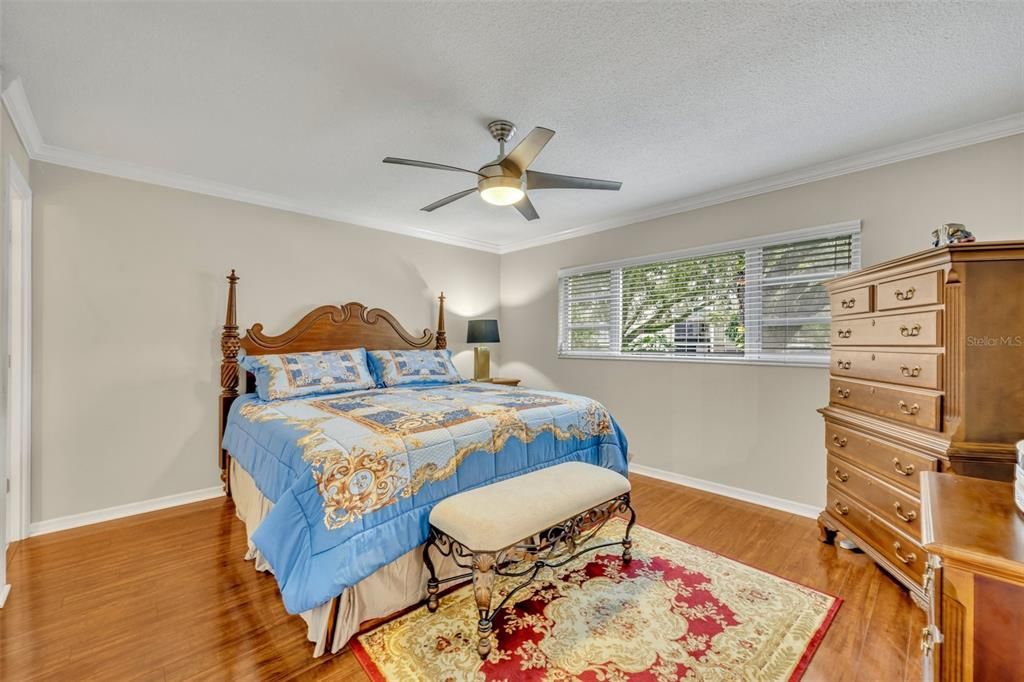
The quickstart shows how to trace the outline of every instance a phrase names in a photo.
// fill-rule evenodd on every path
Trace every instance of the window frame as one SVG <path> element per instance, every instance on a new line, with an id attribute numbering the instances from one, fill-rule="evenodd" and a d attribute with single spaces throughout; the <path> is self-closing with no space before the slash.
<path id="1" fill-rule="evenodd" d="M 826 238 L 848 236 L 852 238 L 850 273 L 861 268 L 861 236 L 862 222 L 860 219 L 782 232 L 746 239 L 714 243 L 668 252 L 560 269 L 557 278 L 558 313 L 558 333 L 556 341 L 556 356 L 560 359 L 591 359 L 660 362 L 690 362 L 720 364 L 743 364 L 796 367 L 829 367 L 829 353 L 814 355 L 761 354 L 761 333 L 763 324 L 761 302 L 766 284 L 762 274 L 762 255 L 765 247 Z M 681 259 L 713 256 L 744 249 L 748 283 L 744 291 L 744 320 L 746 335 L 743 355 L 629 353 L 621 352 L 621 323 L 622 269 Z M 611 335 L 609 350 L 562 350 L 568 328 L 568 304 L 564 289 L 565 277 L 611 270 L 613 299 L 617 295 L 619 303 L 612 305 L 612 320 L 608 325 Z"/>

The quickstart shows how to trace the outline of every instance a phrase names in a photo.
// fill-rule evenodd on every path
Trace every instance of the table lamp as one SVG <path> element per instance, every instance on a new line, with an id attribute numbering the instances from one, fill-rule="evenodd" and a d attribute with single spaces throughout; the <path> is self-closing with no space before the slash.
<path id="1" fill-rule="evenodd" d="M 479 344 L 474 348 L 474 380 L 481 381 L 490 379 L 490 358 L 489 349 L 482 344 L 500 342 L 497 320 L 491 319 L 469 320 L 467 334 L 467 343 Z"/>

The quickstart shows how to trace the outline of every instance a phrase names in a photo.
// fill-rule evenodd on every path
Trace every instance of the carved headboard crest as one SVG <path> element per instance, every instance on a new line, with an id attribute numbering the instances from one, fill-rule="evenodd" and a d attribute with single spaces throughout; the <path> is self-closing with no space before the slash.
<path id="1" fill-rule="evenodd" d="M 340 306 L 326 305 L 313 309 L 288 330 L 279 335 L 268 335 L 263 332 L 263 324 L 255 323 L 241 340 L 241 347 L 249 354 L 283 353 L 341 349 L 359 347 L 374 349 L 428 348 L 434 344 L 435 336 L 431 330 L 425 328 L 420 336 L 415 336 L 404 328 L 389 311 L 378 308 L 368 308 L 359 302 L 350 302 Z"/>

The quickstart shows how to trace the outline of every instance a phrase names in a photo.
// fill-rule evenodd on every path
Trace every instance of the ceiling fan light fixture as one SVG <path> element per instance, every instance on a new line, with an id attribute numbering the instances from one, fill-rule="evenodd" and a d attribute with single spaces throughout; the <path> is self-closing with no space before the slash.
<path id="1" fill-rule="evenodd" d="M 478 189 L 481 196 L 488 203 L 500 206 L 507 206 L 519 202 L 525 195 L 521 179 L 507 176 L 497 176 L 482 179 L 478 184 Z"/>
<path id="2" fill-rule="evenodd" d="M 509 152 L 505 154 L 505 145 L 516 132 L 515 125 L 506 120 L 497 120 L 488 124 L 489 133 L 499 144 L 499 154 L 497 158 L 476 170 L 418 160 L 392 157 L 384 157 L 384 163 L 464 173 L 476 176 L 478 185 L 455 193 L 424 206 L 420 210 L 429 213 L 470 195 L 475 191 L 489 204 L 500 206 L 513 206 L 527 222 L 540 218 L 526 191 L 561 188 L 565 189 L 620 190 L 622 182 L 618 182 L 532 171 L 530 167 L 556 132 L 548 128 L 536 127 Z"/>

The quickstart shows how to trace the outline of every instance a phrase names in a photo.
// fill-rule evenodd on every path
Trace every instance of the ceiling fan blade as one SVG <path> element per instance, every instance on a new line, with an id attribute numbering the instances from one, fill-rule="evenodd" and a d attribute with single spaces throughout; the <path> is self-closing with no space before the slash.
<path id="1" fill-rule="evenodd" d="M 430 212 L 438 208 L 442 207 L 477 191 L 475 187 L 451 195 L 432 203 L 420 209 L 421 211 Z"/>
<path id="2" fill-rule="evenodd" d="M 523 198 L 514 204 L 515 207 L 526 220 L 530 221 L 538 219 L 539 215 L 528 196 L 524 194 Z"/>
<path id="3" fill-rule="evenodd" d="M 554 189 L 559 188 L 609 190 L 616 191 L 621 188 L 622 182 L 593 179 L 533 171 L 527 171 L 527 189 Z"/>
<path id="4" fill-rule="evenodd" d="M 541 127 L 536 127 L 521 140 L 517 146 L 502 159 L 502 166 L 508 161 L 517 168 L 519 172 L 525 171 L 555 134 L 555 131 Z"/>
<path id="5" fill-rule="evenodd" d="M 385 163 L 418 167 L 450 171 L 454 171 L 470 173 L 482 177 L 484 177 L 476 171 L 466 169 L 452 166 L 422 161 L 401 158 L 387 157 L 382 160 Z"/>

